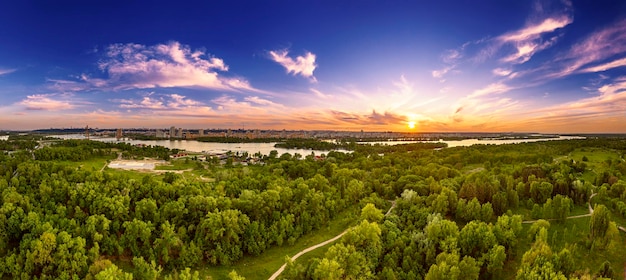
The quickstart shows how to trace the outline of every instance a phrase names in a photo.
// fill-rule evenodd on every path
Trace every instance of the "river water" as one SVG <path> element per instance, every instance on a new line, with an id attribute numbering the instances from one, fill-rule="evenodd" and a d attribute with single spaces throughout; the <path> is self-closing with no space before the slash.
<path id="1" fill-rule="evenodd" d="M 328 153 L 330 151 L 314 151 L 306 149 L 287 149 L 274 147 L 275 143 L 224 143 L 200 142 L 193 140 L 136 140 L 122 139 L 121 141 L 134 145 L 140 144 L 166 147 L 172 149 L 177 149 L 196 152 L 223 153 L 229 151 L 236 153 L 240 153 L 247 152 L 251 155 L 258 152 L 264 155 L 268 155 L 272 150 L 276 150 L 279 155 L 286 153 L 294 154 L 298 153 L 304 156 L 309 155 L 313 152 L 317 155 L 324 153 Z M 485 140 L 471 139 L 448 141 L 438 141 L 443 143 L 447 143 L 449 147 L 469 146 L 477 144 L 509 144 L 529 142 L 578 139 L 584 139 L 584 137 L 570 136 L 560 136 L 556 138 L 528 139 Z M 388 141 L 384 142 L 366 142 L 370 144 L 381 144 L 392 145 L 413 143 L 417 143 L 421 141 Z M 65 139 L 85 139 L 84 135 L 80 134 L 69 134 L 67 135 L 51 135 L 54 137 Z M 116 142 L 116 138 L 98 138 L 92 137 L 89 139 L 106 142 Z"/>
<path id="2" fill-rule="evenodd" d="M 468 139 L 461 140 L 439 141 L 437 142 L 447 143 L 448 147 L 452 147 L 469 146 L 477 144 L 493 145 L 510 144 L 545 141 L 561 140 L 584 139 L 586 137 L 574 136 L 560 136 L 557 138 L 547 138 L 525 139 L 494 139 L 490 140 Z M 393 145 L 415 143 L 423 143 L 428 141 L 383 141 L 379 142 L 359 142 L 365 144 L 380 144 Z"/>
<path id="3" fill-rule="evenodd" d="M 3 135 L 5 136 L 0 136 L 0 140 L 8 140 L 9 135 L 8 137 L 8 135 Z"/>

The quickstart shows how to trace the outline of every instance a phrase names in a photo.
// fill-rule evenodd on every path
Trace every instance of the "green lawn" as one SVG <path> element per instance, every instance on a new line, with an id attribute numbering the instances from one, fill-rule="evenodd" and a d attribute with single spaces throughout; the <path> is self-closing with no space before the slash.
<path id="1" fill-rule="evenodd" d="M 112 160 L 116 157 L 111 156 L 109 157 L 99 157 L 83 161 L 53 161 L 56 163 L 76 168 L 80 168 L 88 170 L 101 170 L 103 166 L 104 167 L 108 160 Z"/>
<path id="2" fill-rule="evenodd" d="M 267 279 L 277 270 L 283 265 L 286 256 L 292 256 L 304 249 L 329 239 L 339 234 L 349 227 L 354 225 L 356 221 L 354 209 L 349 209 L 341 213 L 324 228 L 306 235 L 300 238 L 291 246 L 286 244 L 280 247 L 273 247 L 267 250 L 259 256 L 245 256 L 233 265 L 225 266 L 215 266 L 207 265 L 195 268 L 199 272 L 202 279 L 228 279 L 228 274 L 235 269 L 239 275 L 243 276 L 248 280 L 263 279 Z M 330 246 L 330 244 L 306 254 L 298 258 L 297 262 L 303 262 L 313 257 L 321 257 Z M 132 273 L 133 269 L 131 259 L 126 260 L 116 259 L 112 261 L 124 271 Z M 164 275 L 171 272 L 163 272 Z"/>
<path id="3" fill-rule="evenodd" d="M 592 250 L 588 249 L 585 243 L 589 232 L 589 227 L 590 217 L 582 217 L 584 218 L 569 219 L 562 223 L 552 222 L 548 232 L 548 241 L 553 253 L 557 253 L 567 245 L 567 249 L 571 252 L 576 263 L 576 270 L 593 274 L 597 271 L 602 263 L 607 260 L 611 263 L 614 271 L 617 275 L 616 279 L 623 279 L 624 265 L 626 258 L 623 253 L 623 245 L 626 240 L 626 234 L 621 232 L 615 247 L 602 250 L 596 249 Z M 532 237 L 527 234 L 532 224 L 524 224 L 517 246 L 513 248 L 514 258 L 506 263 L 503 273 L 507 279 L 514 279 L 521 262 L 524 253 L 529 250 L 532 244 Z"/>
<path id="4" fill-rule="evenodd" d="M 583 149 L 578 149 L 570 153 L 569 157 L 577 161 L 583 161 L 583 157 L 586 157 L 587 159 L 586 163 L 595 167 L 602 166 L 606 166 L 606 160 L 609 159 L 613 160 L 620 159 L 620 154 L 615 151 L 611 150 L 596 148 L 581 148 Z"/>
<path id="5" fill-rule="evenodd" d="M 178 159 L 174 160 L 170 160 L 168 165 L 157 165 L 154 170 L 183 170 L 192 169 L 196 167 L 198 162 L 190 159 Z"/>

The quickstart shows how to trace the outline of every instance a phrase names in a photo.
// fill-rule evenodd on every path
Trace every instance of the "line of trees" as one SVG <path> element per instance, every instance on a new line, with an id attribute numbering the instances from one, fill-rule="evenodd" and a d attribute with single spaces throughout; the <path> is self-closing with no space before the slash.
<path id="1" fill-rule="evenodd" d="M 619 140 L 558 141 L 499 146 L 484 145 L 436 150 L 430 145 L 370 146 L 369 150 L 350 153 L 330 152 L 319 160 L 311 156 L 269 155 L 264 165 L 236 166 L 207 163 L 204 175 L 214 180 L 195 180 L 171 173 L 130 178 L 124 173 L 77 168 L 57 161 L 115 157 L 120 150 L 130 157 L 161 156 L 173 152 L 163 148 L 79 140 L 68 140 L 47 148 L 0 155 L 0 277 L 40 279 L 49 278 L 77 278 L 100 279 L 107 277 L 153 279 L 173 271 L 193 277 L 190 268 L 202 265 L 231 265 L 245 255 L 257 256 L 272 247 L 295 243 L 302 235 L 322 228 L 339 213 L 348 211 L 360 222 L 322 257 L 305 264 L 290 264 L 284 275 L 288 279 L 356 279 L 367 278 L 394 279 L 455 279 L 502 278 L 505 264 L 515 258 L 522 227 L 522 215 L 562 222 L 576 205 L 586 205 L 594 188 L 598 205 L 591 219 L 587 247 L 606 251 L 616 244 L 616 226 L 609 213 L 623 214 L 626 186 L 622 170 L 623 159 L 604 163 L 598 177 L 608 177 L 601 186 L 582 180 L 579 162 L 558 157 L 584 147 L 609 147 L 621 159 L 626 151 L 626 142 Z M 533 226 L 534 244 L 524 256 L 516 274 L 520 280 L 539 274 L 559 278 L 573 276 L 581 263 L 565 248 L 551 248 L 546 238 L 546 221 Z M 132 259 L 133 275 L 118 268 L 114 263 L 118 259 Z M 381 209 L 388 209 L 393 198 L 397 204 L 391 215 L 384 216 Z M 611 273 L 611 265 L 598 270 L 602 276 Z"/>

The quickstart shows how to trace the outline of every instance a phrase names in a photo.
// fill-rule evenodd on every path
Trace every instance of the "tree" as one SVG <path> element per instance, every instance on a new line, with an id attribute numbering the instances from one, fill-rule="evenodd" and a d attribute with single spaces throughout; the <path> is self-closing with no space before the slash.
<path id="1" fill-rule="evenodd" d="M 344 271 L 341 266 L 337 261 L 324 258 L 320 262 L 313 272 L 313 277 L 314 279 L 337 280 L 344 279 Z"/>
<path id="2" fill-rule="evenodd" d="M 145 261 L 142 257 L 134 257 L 132 261 L 133 265 L 135 268 L 135 273 L 133 274 L 134 278 L 141 280 L 155 280 L 159 278 L 162 271 L 162 268 L 159 266 L 157 267 L 155 262 L 153 261 L 149 263 Z"/>
<path id="3" fill-rule="evenodd" d="M 546 241 L 547 237 L 547 230 L 544 228 L 540 228 L 536 241 L 533 244 L 530 250 L 525 253 L 522 258 L 522 263 L 516 274 L 516 280 L 547 279 L 554 279 L 565 280 L 567 279 L 565 275 L 555 267 L 555 260 L 551 249 Z"/>
<path id="4" fill-rule="evenodd" d="M 379 222 L 384 218 L 384 215 L 381 210 L 377 209 L 375 205 L 371 203 L 368 203 L 362 208 L 361 213 L 361 220 L 365 220 L 378 223 Z"/>
<path id="5" fill-rule="evenodd" d="M 134 279 L 132 274 L 123 272 L 123 271 L 113 264 L 110 265 L 110 266 L 96 274 L 94 278 L 97 280 L 119 280 L 117 279 L 126 280 L 130 280 Z"/>
<path id="6" fill-rule="evenodd" d="M 458 252 L 450 252 L 452 253 L 443 252 L 437 256 L 436 261 L 429 269 L 425 277 L 426 280 L 441 280 L 472 279 L 478 279 L 480 269 L 477 262 L 471 257 L 465 256 L 462 261 L 459 262 L 460 257 Z"/>
<path id="7" fill-rule="evenodd" d="M 472 221 L 463 227 L 459 233 L 458 242 L 461 254 L 470 256 L 476 259 L 481 259 L 493 246 L 497 245 L 497 240 L 489 224 L 477 221 Z"/>
<path id="8" fill-rule="evenodd" d="M 614 279 L 615 273 L 611 266 L 609 261 L 604 261 L 606 262 L 603 262 L 597 274 L 600 277 L 610 279 Z"/>
<path id="9" fill-rule="evenodd" d="M 603 205 L 596 205 L 592 214 L 590 224 L 590 230 L 589 237 L 594 245 L 596 244 L 600 245 L 606 242 L 605 238 L 609 227 L 610 219 L 610 213 L 608 209 Z"/>
<path id="10" fill-rule="evenodd" d="M 508 216 L 505 215 L 498 217 L 496 224 L 494 226 L 493 231 L 499 245 L 503 245 L 507 249 L 514 247 L 517 243 L 518 236 L 522 229 L 522 219 L 520 215 Z"/>
<path id="11" fill-rule="evenodd" d="M 535 181 L 530 184 L 530 188 L 531 198 L 537 203 L 541 204 L 545 203 L 547 199 L 551 197 L 553 189 L 553 185 L 549 182 L 543 182 Z"/>
<path id="12" fill-rule="evenodd" d="M 232 270 L 228 275 L 229 279 L 232 280 L 245 280 L 245 277 L 241 276 L 234 270 Z"/>

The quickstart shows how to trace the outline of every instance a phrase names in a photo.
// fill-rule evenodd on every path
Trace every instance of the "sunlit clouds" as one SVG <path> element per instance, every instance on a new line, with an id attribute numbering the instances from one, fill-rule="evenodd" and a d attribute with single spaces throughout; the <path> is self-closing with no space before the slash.
<path id="1" fill-rule="evenodd" d="M 0 76 L 12 73 L 16 71 L 18 69 L 8 69 L 0 68 Z"/>
<path id="2" fill-rule="evenodd" d="M 304 77 L 309 79 L 314 82 L 316 81 L 316 78 L 312 75 L 317 66 L 316 61 L 316 55 L 310 52 L 306 52 L 303 56 L 298 56 L 294 59 L 288 56 L 289 52 L 287 49 L 283 50 L 269 51 L 270 58 L 284 67 L 287 71 L 287 73 L 291 73 L 294 75 L 300 75 Z"/>
<path id="3" fill-rule="evenodd" d="M 325 3 L 310 6 L 306 13 L 292 7 L 289 18 L 276 5 L 257 12 L 263 19 L 251 16 L 242 19 L 238 13 L 224 10 L 202 18 L 177 19 L 172 23 L 134 24 L 115 29 L 116 22 L 89 22 L 84 24 L 102 24 L 98 30 L 65 40 L 58 40 L 43 33 L 23 33 L 24 38 L 34 36 L 32 45 L 7 36 L 7 43 L 0 45 L 0 129 L 35 129 L 45 127 L 155 127 L 218 128 L 285 129 L 305 129 L 428 132 L 432 131 L 600 132 L 625 132 L 626 113 L 626 20 L 615 1 L 595 4 L 551 1 L 516 2 L 511 6 L 489 0 L 486 4 L 463 7 L 462 13 L 450 8 L 451 3 L 413 1 L 389 3 L 372 2 L 370 11 L 353 8 L 349 14 L 334 12 L 336 7 Z M 63 29 L 47 32 L 72 36 L 72 31 Z M 45 24 L 38 22 L 38 28 L 47 30 Z M 333 3 L 346 9 L 346 2 Z M 295 2 L 281 6 L 300 5 Z"/>
<path id="4" fill-rule="evenodd" d="M 71 109 L 76 107 L 68 101 L 60 99 L 55 99 L 56 95 L 52 94 L 39 94 L 35 95 L 30 95 L 17 104 L 24 106 L 28 110 L 58 111 L 63 110 Z"/>

